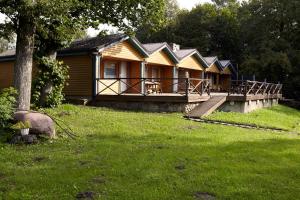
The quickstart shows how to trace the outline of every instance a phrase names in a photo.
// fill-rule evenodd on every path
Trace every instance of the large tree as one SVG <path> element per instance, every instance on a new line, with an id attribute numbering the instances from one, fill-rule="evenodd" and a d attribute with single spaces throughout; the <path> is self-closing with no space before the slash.
<path id="1" fill-rule="evenodd" d="M 199 5 L 190 11 L 180 11 L 178 15 L 167 26 L 147 37 L 147 41 L 163 41 L 180 43 L 184 47 L 192 47 L 196 48 L 204 55 L 216 55 L 220 58 L 233 60 L 235 64 L 239 64 L 240 73 L 249 77 L 255 74 L 258 81 L 266 79 L 270 82 L 280 82 L 284 84 L 284 92 L 287 97 L 300 98 L 300 0 L 249 0 L 241 2 L 234 0 L 213 0 L 213 4 L 205 4 Z"/>
<path id="2" fill-rule="evenodd" d="M 128 30 L 138 26 L 143 21 L 147 19 L 157 23 L 156 19 L 160 12 L 163 4 L 162 0 L 141 0 L 137 1 L 125 0 L 121 1 L 101 0 L 8 0 L 0 0 L 0 13 L 4 14 L 8 17 L 4 23 L 0 25 L 0 36 L 10 35 L 15 32 L 17 36 L 16 53 L 16 60 L 14 70 L 14 85 L 18 92 L 18 98 L 17 109 L 22 110 L 28 110 L 30 106 L 33 54 L 35 45 L 35 38 L 37 31 L 42 42 L 49 41 L 50 45 L 45 45 L 42 49 L 50 56 L 55 56 L 55 53 L 58 48 L 69 43 L 72 39 L 73 33 L 88 26 L 97 27 L 100 23 L 105 23 L 120 27 L 120 30 Z"/>

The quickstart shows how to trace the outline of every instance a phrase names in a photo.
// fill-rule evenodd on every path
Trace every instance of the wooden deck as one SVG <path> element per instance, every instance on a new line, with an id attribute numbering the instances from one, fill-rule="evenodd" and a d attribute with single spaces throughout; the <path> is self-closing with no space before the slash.
<path id="1" fill-rule="evenodd" d="M 208 95 L 204 95 L 200 96 L 199 94 L 189 94 L 188 96 L 176 93 L 163 93 L 159 94 L 151 94 L 144 96 L 146 95 L 136 94 L 132 94 L 112 95 L 97 95 L 96 99 L 94 100 L 99 101 L 105 101 L 124 102 L 167 102 L 182 103 L 186 103 L 201 102 L 206 101 L 211 97 Z"/>
<path id="2" fill-rule="evenodd" d="M 252 101 L 256 100 L 271 99 L 282 99 L 282 94 L 258 94 L 254 95 L 256 94 L 244 95 L 239 95 L 231 94 L 227 96 L 227 101 Z"/>

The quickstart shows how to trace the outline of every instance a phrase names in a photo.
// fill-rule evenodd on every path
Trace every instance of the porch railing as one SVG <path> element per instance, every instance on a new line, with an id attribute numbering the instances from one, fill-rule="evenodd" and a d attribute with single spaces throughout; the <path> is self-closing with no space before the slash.
<path id="1" fill-rule="evenodd" d="M 231 81 L 231 86 L 229 91 L 229 95 L 234 94 L 241 94 L 245 96 L 250 95 L 275 95 L 282 94 L 282 87 L 283 85 L 279 83 L 278 84 L 272 83 L 263 82 L 244 80 L 246 81 Z"/>
<path id="2" fill-rule="evenodd" d="M 97 81 L 97 95 L 126 95 L 131 94 L 147 96 L 150 95 L 161 95 L 176 94 L 184 96 L 188 96 L 192 94 L 200 95 L 201 96 L 205 94 L 210 95 L 210 81 L 207 79 L 185 78 L 98 78 Z"/>

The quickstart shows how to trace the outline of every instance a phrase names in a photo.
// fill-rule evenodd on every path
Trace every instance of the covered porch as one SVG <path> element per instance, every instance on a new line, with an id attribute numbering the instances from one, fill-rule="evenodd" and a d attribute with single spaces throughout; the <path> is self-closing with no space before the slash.
<path id="1" fill-rule="evenodd" d="M 133 101 L 174 102 L 199 102 L 208 100 L 210 97 L 210 93 L 209 80 L 204 79 L 188 78 L 140 78 L 101 78 L 97 79 L 98 85 L 100 85 L 96 98 L 96 100 L 127 101 Z"/>

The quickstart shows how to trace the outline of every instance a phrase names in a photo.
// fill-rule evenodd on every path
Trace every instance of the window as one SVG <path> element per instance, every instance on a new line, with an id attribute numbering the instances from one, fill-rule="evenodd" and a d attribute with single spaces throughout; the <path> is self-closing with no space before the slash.
<path id="1" fill-rule="evenodd" d="M 116 63 L 105 63 L 104 68 L 104 78 L 116 78 Z"/>

